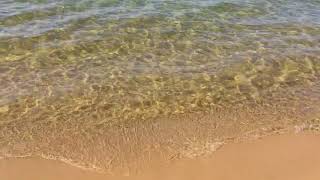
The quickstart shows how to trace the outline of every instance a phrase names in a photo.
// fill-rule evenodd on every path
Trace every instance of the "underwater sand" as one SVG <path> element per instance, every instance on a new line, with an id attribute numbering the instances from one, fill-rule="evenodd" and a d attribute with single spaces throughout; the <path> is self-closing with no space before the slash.
<path id="1" fill-rule="evenodd" d="M 291 131 L 306 131 L 319 132 L 320 114 L 320 6 L 319 0 L 196 0 L 78 0 L 0 0 L 0 158 L 26 157 L 58 160 L 73 166 L 106 173 L 138 173 L 155 161 L 163 164 L 185 158 L 196 159 L 210 155 L 226 144 Z"/>

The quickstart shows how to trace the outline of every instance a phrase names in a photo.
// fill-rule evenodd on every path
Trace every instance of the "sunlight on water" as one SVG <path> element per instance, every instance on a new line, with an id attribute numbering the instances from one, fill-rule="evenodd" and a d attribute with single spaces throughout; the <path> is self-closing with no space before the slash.
<path id="1" fill-rule="evenodd" d="M 1 0 L 0 5 L 0 128 L 11 133 L 0 135 L 0 140 L 13 138 L 20 131 L 26 134 L 23 138 L 32 139 L 36 136 L 31 133 L 34 127 L 55 127 L 57 123 L 77 122 L 75 126 L 85 129 L 96 129 L 135 120 L 145 120 L 189 113 L 207 113 L 218 107 L 228 107 L 238 104 L 251 103 L 260 104 L 277 92 L 288 91 L 294 87 L 300 87 L 317 83 L 320 71 L 320 2 L 316 0 L 267 0 L 232 0 L 228 1 L 212 0 L 191 1 L 187 0 L 65 0 Z M 25 127 L 21 127 L 11 128 L 20 125 L 23 121 Z M 5 147 L 9 140 L 2 140 Z"/>

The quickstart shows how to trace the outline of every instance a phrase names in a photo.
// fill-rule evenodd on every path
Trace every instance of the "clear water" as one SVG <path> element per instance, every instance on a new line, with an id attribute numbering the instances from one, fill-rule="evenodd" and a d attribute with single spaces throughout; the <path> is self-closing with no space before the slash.
<path id="1" fill-rule="evenodd" d="M 3 147 L 9 147 L 20 153 L 24 151 L 11 146 L 14 142 L 28 144 L 36 142 L 35 130 L 46 131 L 48 127 L 55 129 L 59 123 L 59 131 L 76 132 L 77 128 L 96 131 L 126 122 L 168 117 L 174 115 L 193 113 L 207 113 L 218 107 L 228 107 L 238 104 L 252 103 L 259 104 L 276 93 L 294 88 L 317 83 L 320 71 L 320 0 L 235 0 L 231 1 L 213 0 L 26 0 L 0 0 L 0 125 L 2 132 L 0 139 Z M 17 138 L 19 133 L 24 134 L 22 139 Z M 49 151 L 54 154 L 54 148 Z"/>

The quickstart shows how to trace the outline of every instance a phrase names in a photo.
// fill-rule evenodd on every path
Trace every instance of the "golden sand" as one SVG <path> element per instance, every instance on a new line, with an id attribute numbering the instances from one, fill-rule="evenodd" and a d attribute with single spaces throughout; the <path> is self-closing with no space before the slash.
<path id="1" fill-rule="evenodd" d="M 100 174 L 79 169 L 57 161 L 38 159 L 33 158 L 27 159 L 5 159 L 0 161 L 0 179 L 5 180 L 99 180 L 107 179 L 110 180 L 128 179 L 147 180 L 151 179 L 160 180 L 195 180 L 199 179 L 204 180 L 208 179 L 229 180 L 316 180 L 320 179 L 320 135 L 308 134 L 301 134 L 279 135 L 271 136 L 256 140 L 226 145 L 211 156 L 190 160 L 179 160 L 168 165 L 158 164 L 151 166 L 138 175 L 120 176 Z"/>

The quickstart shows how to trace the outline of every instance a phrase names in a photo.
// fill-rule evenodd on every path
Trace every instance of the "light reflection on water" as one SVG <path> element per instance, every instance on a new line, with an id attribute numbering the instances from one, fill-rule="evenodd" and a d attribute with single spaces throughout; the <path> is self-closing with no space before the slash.
<path id="1" fill-rule="evenodd" d="M 275 93 L 297 87 L 317 83 L 320 70 L 320 3 L 316 0 L 299 1 L 295 0 L 265 1 L 243 0 L 226 1 L 208 0 L 193 1 L 183 0 L 176 1 L 162 0 L 29 0 L 1 0 L 0 8 L 0 127 L 7 130 L 13 123 L 29 122 L 38 122 L 44 126 L 53 122 L 74 121 L 88 128 L 99 127 L 130 120 L 150 119 L 172 115 L 199 112 L 209 112 L 214 108 L 249 102 L 258 104 Z M 28 134 L 33 124 L 25 125 L 27 130 L 19 130 Z M 9 139 L 15 135 L 10 133 L 1 137 Z"/>

